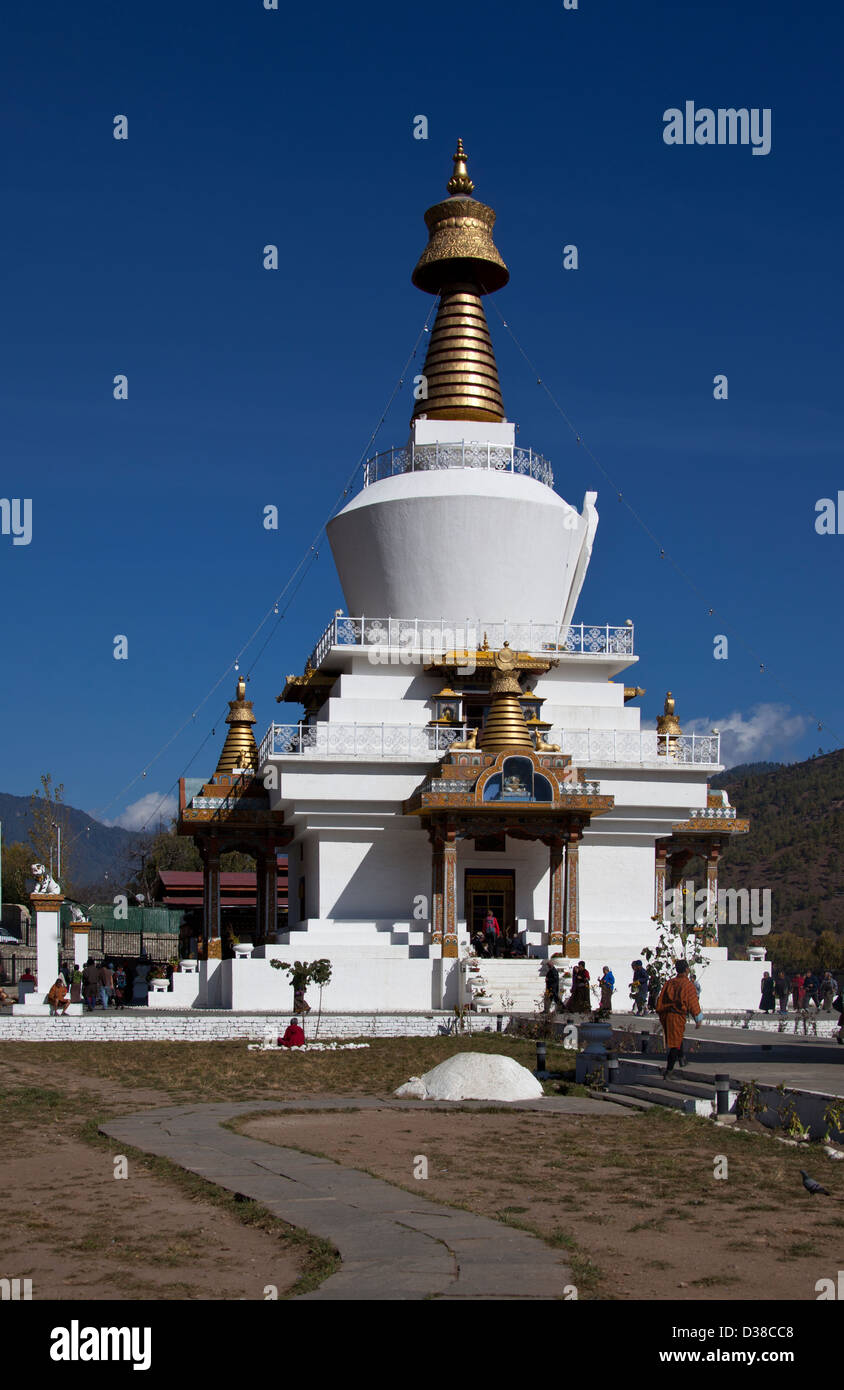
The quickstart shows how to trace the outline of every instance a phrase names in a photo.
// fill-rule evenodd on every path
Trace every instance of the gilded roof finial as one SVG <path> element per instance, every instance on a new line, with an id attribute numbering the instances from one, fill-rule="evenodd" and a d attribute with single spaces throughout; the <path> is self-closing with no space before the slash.
<path id="1" fill-rule="evenodd" d="M 454 168 L 453 173 L 447 184 L 448 192 L 452 195 L 471 195 L 474 189 L 474 184 L 468 174 L 466 163 L 466 156 L 463 145 L 462 139 L 458 138 L 456 151 L 453 156 Z"/>

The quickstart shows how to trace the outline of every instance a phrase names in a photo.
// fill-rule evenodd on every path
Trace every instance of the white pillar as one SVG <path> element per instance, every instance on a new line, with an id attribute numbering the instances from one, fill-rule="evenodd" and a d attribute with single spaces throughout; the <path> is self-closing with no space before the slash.
<path id="1" fill-rule="evenodd" d="M 89 952 L 89 936 L 90 922 L 76 922 L 73 927 L 74 935 L 74 964 L 81 971 L 88 960 Z"/>
<path id="2" fill-rule="evenodd" d="M 51 895 L 34 893 L 31 898 L 36 918 L 36 940 L 37 944 L 36 987 L 22 1002 L 13 1006 L 13 1013 L 24 1013 L 30 1015 L 49 1015 L 50 1010 L 45 997 L 59 975 L 61 922 L 61 906 L 64 900 L 64 894 Z"/>

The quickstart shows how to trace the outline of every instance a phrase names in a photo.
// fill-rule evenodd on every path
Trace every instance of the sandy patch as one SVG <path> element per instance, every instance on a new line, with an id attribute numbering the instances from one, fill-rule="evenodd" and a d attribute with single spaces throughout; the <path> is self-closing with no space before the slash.
<path id="1" fill-rule="evenodd" d="M 422 1193 L 433 1200 L 460 1203 L 481 1214 L 515 1221 L 569 1243 L 598 1268 L 591 1281 L 586 1270 L 581 1297 L 659 1300 L 815 1300 L 815 1282 L 838 1271 L 844 1223 L 844 1177 L 824 1159 L 823 1180 L 838 1197 L 813 1199 L 803 1192 L 797 1170 L 806 1159 L 765 1138 L 738 1135 L 705 1122 L 656 1113 L 599 1117 L 566 1115 L 442 1113 L 382 1110 L 346 1114 L 294 1114 L 253 1119 L 242 1131 L 267 1141 L 320 1153 Z M 428 1158 L 428 1180 L 416 1182 L 413 1169 L 419 1154 Z M 728 1156 L 727 1180 L 714 1178 L 717 1154 Z"/>

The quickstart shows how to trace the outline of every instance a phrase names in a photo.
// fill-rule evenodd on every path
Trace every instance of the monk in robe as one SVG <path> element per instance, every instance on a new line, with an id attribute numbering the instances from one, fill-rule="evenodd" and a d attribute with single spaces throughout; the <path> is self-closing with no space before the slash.
<path id="1" fill-rule="evenodd" d="M 298 1019 L 294 1017 L 285 1031 L 284 1035 L 278 1039 L 279 1045 L 286 1048 L 297 1047 L 304 1045 L 306 1040 L 304 1031 L 299 1024 Z"/>
<path id="2" fill-rule="evenodd" d="M 662 1077 L 667 1077 L 679 1059 L 681 1067 L 686 1065 L 683 1055 L 683 1046 L 687 1014 L 691 1014 L 694 1019 L 696 1028 L 700 1026 L 702 1015 L 697 991 L 688 976 L 688 963 L 684 960 L 676 961 L 676 975 L 663 986 L 658 998 L 656 1008 L 663 1030 L 667 1052 L 667 1065 Z"/>

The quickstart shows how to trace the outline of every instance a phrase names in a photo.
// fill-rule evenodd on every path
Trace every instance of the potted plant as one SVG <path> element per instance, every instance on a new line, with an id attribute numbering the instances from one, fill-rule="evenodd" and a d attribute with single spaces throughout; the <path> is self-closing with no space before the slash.
<path id="1" fill-rule="evenodd" d="M 82 973 L 78 968 L 74 968 L 71 976 L 70 997 L 71 1003 L 82 1003 Z"/>

